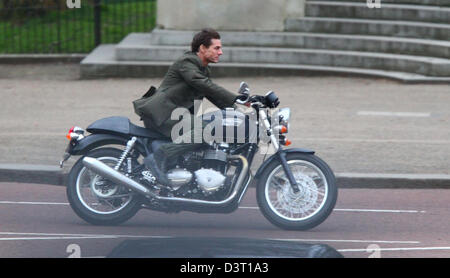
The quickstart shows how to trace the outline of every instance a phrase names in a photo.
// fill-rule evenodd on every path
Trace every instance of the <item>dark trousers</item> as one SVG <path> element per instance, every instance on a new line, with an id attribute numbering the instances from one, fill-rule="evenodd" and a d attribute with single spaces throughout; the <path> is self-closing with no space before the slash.
<path id="1" fill-rule="evenodd" d="M 163 166 L 168 162 L 176 162 L 177 158 L 184 154 L 188 152 L 197 150 L 206 144 L 203 138 L 202 132 L 208 123 L 204 121 L 198 122 L 201 123 L 194 126 L 193 117 L 191 117 L 191 130 L 183 130 L 183 134 L 179 134 L 184 138 L 176 137 L 178 138 L 172 138 L 172 129 L 180 122 L 173 120 L 168 120 L 160 126 L 156 126 L 151 119 L 144 117 L 143 119 L 145 127 L 157 131 L 166 136 L 168 140 L 173 140 L 178 143 L 168 143 L 163 145 L 157 149 L 154 153 L 155 159 Z"/>

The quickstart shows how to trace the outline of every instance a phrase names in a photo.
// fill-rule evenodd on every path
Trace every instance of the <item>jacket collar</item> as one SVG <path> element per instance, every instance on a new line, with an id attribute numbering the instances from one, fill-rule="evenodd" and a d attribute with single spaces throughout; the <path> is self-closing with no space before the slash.
<path id="1" fill-rule="evenodd" d="M 183 54 L 188 57 L 197 63 L 199 67 L 203 70 L 209 67 L 207 66 L 203 66 L 203 63 L 199 56 L 195 53 L 191 51 L 187 51 Z"/>

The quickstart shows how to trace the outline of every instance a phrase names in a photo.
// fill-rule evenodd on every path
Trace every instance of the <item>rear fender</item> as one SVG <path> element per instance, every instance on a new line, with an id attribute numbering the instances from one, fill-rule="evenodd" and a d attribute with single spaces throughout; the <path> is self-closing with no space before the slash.
<path id="1" fill-rule="evenodd" d="M 126 146 L 127 142 L 128 142 L 129 138 L 108 134 L 93 134 L 86 137 L 79 141 L 74 145 L 72 145 L 68 153 L 72 155 L 84 155 L 91 150 L 99 147 L 105 145 L 113 144 L 122 145 Z M 145 154 L 148 152 L 142 139 L 138 138 L 136 142 L 135 147 L 141 154 Z"/>

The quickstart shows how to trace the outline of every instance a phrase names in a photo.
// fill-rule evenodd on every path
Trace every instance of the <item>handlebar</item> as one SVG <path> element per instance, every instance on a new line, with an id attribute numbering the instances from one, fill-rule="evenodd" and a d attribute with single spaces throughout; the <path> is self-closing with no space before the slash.
<path id="1" fill-rule="evenodd" d="M 266 107 L 273 108 L 277 107 L 279 103 L 278 97 L 272 92 L 270 92 L 264 96 L 259 95 L 255 95 L 249 96 L 244 99 L 244 95 L 241 100 L 239 97 L 236 99 L 236 103 L 244 105 L 250 103 L 250 106 L 257 105 L 262 108 Z"/>
<path id="2" fill-rule="evenodd" d="M 240 87 L 238 93 L 239 94 L 236 98 L 235 102 L 244 105 L 249 106 L 249 104 L 253 106 L 254 104 L 258 104 L 259 107 L 263 107 L 276 108 L 279 104 L 280 103 L 277 96 L 276 95 L 273 91 L 269 91 L 265 96 L 261 96 L 257 95 L 250 96 L 250 90 L 246 82 L 241 82 Z"/>

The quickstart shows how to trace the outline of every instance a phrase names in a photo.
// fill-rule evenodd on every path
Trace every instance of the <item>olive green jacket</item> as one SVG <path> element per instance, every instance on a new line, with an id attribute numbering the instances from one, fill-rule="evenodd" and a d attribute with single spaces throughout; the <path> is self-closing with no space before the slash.
<path id="1" fill-rule="evenodd" d="M 210 80 L 210 71 L 209 67 L 204 67 L 200 59 L 197 54 L 189 51 L 184 53 L 180 58 L 175 61 L 166 74 L 160 86 L 154 95 L 145 100 L 135 104 L 135 112 L 144 119 L 149 118 L 153 127 L 159 129 L 157 130 L 170 138 L 171 128 L 179 121 L 171 120 L 172 111 L 176 108 L 183 107 L 193 112 L 194 100 L 200 100 L 205 97 L 220 109 L 233 106 L 237 95 L 217 85 Z"/>

